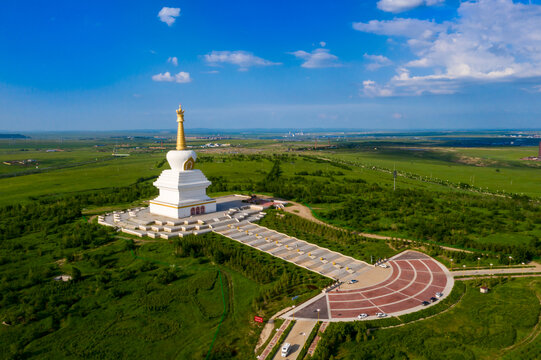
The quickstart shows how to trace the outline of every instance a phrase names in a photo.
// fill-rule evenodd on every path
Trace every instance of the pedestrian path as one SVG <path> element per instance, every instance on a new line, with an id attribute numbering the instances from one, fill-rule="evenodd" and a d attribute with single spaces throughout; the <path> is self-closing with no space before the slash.
<path id="1" fill-rule="evenodd" d="M 371 267 L 367 263 L 339 253 L 267 228 L 256 224 L 252 223 L 250 218 L 242 221 L 211 229 L 215 232 L 234 240 L 299 266 L 318 273 L 327 277 L 345 282 L 356 277 L 361 273 Z"/>

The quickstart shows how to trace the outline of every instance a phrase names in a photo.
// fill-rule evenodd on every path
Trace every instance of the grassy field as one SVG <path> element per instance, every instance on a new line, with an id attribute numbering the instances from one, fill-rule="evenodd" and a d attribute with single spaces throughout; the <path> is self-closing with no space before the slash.
<path id="1" fill-rule="evenodd" d="M 247 256 L 256 258 L 262 269 L 269 266 L 276 275 L 286 270 L 298 279 L 294 285 L 282 287 L 279 293 L 274 292 L 259 303 L 259 312 L 254 309 L 253 302 L 263 291 L 266 295 L 282 278 L 263 283 L 233 269 L 226 264 L 217 264 L 206 257 L 176 256 L 175 244 L 163 241 L 146 243 L 135 248 L 135 258 L 124 237 L 96 248 L 62 250 L 55 244 L 35 246 L 40 237 L 28 236 L 23 239 L 5 241 L 2 246 L 3 251 L 16 243 L 25 250 L 24 254 L 9 261 L 3 258 L 0 268 L 3 278 L 12 284 L 4 283 L 0 317 L 10 325 L 0 327 L 0 358 L 7 358 L 21 356 L 48 359 L 71 358 L 125 358 L 200 359 L 205 357 L 210 348 L 225 308 L 226 314 L 216 340 L 213 356 L 250 358 L 258 338 L 261 326 L 252 320 L 256 314 L 267 318 L 276 311 L 291 304 L 290 294 L 300 295 L 300 301 L 319 292 L 318 288 L 329 281 L 304 269 L 285 264 L 272 256 L 247 248 L 221 236 L 212 240 L 223 242 L 223 246 L 244 251 Z M 74 267 L 81 271 L 80 278 L 73 282 L 66 283 L 51 281 L 54 275 L 71 272 Z M 68 257 L 58 262 L 58 256 L 63 253 Z"/>
<path id="2" fill-rule="evenodd" d="M 331 355 L 335 359 L 493 359 L 505 357 L 507 359 L 538 359 L 540 354 L 538 335 L 540 329 L 537 325 L 540 313 L 539 300 L 541 296 L 541 280 L 534 278 L 513 279 L 513 280 L 494 286 L 488 294 L 480 294 L 476 281 L 468 283 L 466 294 L 458 304 L 448 311 L 430 319 L 394 328 L 373 330 L 368 337 L 344 333 L 341 324 L 332 324 L 327 330 L 324 337 L 335 342 L 321 342 L 331 346 L 332 352 L 318 351 L 314 359 L 328 359 Z"/>
<path id="3" fill-rule="evenodd" d="M 469 196 L 473 200 L 478 193 L 417 178 L 401 176 L 397 180 L 397 189 L 402 192 L 396 200 L 392 195 L 393 176 L 387 171 L 381 170 L 386 166 L 413 174 L 427 174 L 436 177 L 434 173 L 446 172 L 455 184 L 465 181 L 466 174 L 471 173 L 471 179 L 491 181 L 497 191 L 498 182 L 490 174 L 502 177 L 509 171 L 520 172 L 530 195 L 541 193 L 541 182 L 535 180 L 540 169 L 524 166 L 514 166 L 494 168 L 489 166 L 481 167 L 459 162 L 457 156 L 449 150 L 432 149 L 425 151 L 400 150 L 395 147 L 372 150 L 366 148 L 293 153 L 275 152 L 275 142 L 264 141 L 259 153 L 243 153 L 244 146 L 253 144 L 247 140 L 242 140 L 234 153 L 226 154 L 209 150 L 200 151 L 197 165 L 214 184 L 209 190 L 211 196 L 226 194 L 231 192 L 248 194 L 257 191 L 271 193 L 259 185 L 266 177 L 273 166 L 273 153 L 283 157 L 280 166 L 284 176 L 288 178 L 283 188 L 295 183 L 311 192 L 319 192 L 318 197 L 293 191 L 284 195 L 288 198 L 309 202 L 316 214 L 320 214 L 328 221 L 333 221 L 338 225 L 351 227 L 351 222 L 342 221 L 332 214 L 347 206 L 348 194 L 334 191 L 339 187 L 358 181 L 379 186 L 379 196 L 367 186 L 357 195 L 374 212 L 356 220 L 353 229 L 393 236 L 418 239 L 425 239 L 427 235 L 411 228 L 421 226 L 408 214 L 412 211 L 403 203 L 409 189 L 418 191 L 424 202 L 411 203 L 417 214 L 426 213 L 428 219 L 433 214 L 425 205 L 435 201 L 438 207 L 446 207 L 453 197 Z M 34 174 L 0 179 L 0 205 L 28 202 L 33 199 L 51 195 L 74 194 L 87 191 L 99 191 L 132 184 L 140 179 L 158 176 L 163 169 L 156 166 L 165 159 L 162 152 L 133 153 L 130 157 L 113 159 L 106 161 Z M 480 244 L 512 244 L 529 246 L 535 237 L 541 237 L 541 231 L 534 218 L 528 220 L 520 219 L 520 212 L 514 215 L 505 208 L 490 212 L 484 205 L 457 209 L 458 202 L 453 209 L 444 209 L 442 213 L 452 212 L 455 216 L 471 210 L 471 216 L 481 215 L 495 219 L 500 218 L 507 228 L 497 229 L 488 223 L 485 230 L 474 235 L 473 239 Z M 85 151 L 95 154 L 95 149 L 89 146 L 78 148 L 74 146 L 69 151 L 74 154 L 80 154 L 82 160 L 90 157 Z M 494 148 L 493 153 L 530 150 Z M 346 160 L 348 165 L 342 166 L 335 162 L 321 159 Z M 70 152 L 47 154 L 51 156 L 67 157 Z M 388 203 L 394 203 L 386 214 L 378 210 L 390 207 Z M 442 237 L 439 242 L 450 243 Z M 403 209 L 397 215 L 397 206 Z M 517 176 L 513 181 L 520 183 Z M 435 213 L 441 221 L 441 214 Z M 284 143 L 276 143 L 282 148 Z"/>
<path id="4" fill-rule="evenodd" d="M 407 150 L 394 148 L 389 148 L 341 150 L 325 155 L 326 157 L 344 160 L 368 167 L 375 166 L 391 170 L 395 169 L 400 172 L 417 174 L 429 179 L 433 178 L 458 184 L 462 183 L 495 191 L 504 191 L 510 193 L 523 194 L 536 197 L 541 197 L 541 184 L 539 175 L 541 167 L 538 163 L 521 161 L 519 156 L 535 154 L 535 149 L 510 150 L 506 148 L 478 149 L 471 149 L 455 148 L 451 150 L 429 149 Z M 397 181 L 398 186 L 402 186 L 402 178 Z"/>
<path id="5" fill-rule="evenodd" d="M 0 142 L 0 161 L 33 158 L 40 161 L 41 173 L 6 177 L 18 168 L 0 164 L 0 206 L 22 204 L 26 206 L 2 207 L 0 254 L 0 318 L 8 323 L 0 328 L 0 358 L 156 358 L 205 358 L 222 316 L 224 301 L 227 313 L 215 343 L 215 358 L 251 358 L 261 328 L 252 321 L 255 314 L 267 317 L 291 303 L 291 296 L 300 295 L 299 302 L 318 292 L 330 280 L 214 234 L 175 242 L 148 240 L 133 249 L 130 236 L 107 233 L 81 219 L 81 213 L 93 214 L 146 201 L 155 191 L 151 184 L 164 168 L 157 165 L 165 158 L 165 152 L 140 151 L 135 147 L 156 145 L 148 140 L 130 143 L 129 157 L 111 158 L 115 140 L 104 141 L 105 148 L 94 148 L 94 140 L 60 142 L 65 152 L 44 152 L 60 145 L 54 141 Z M 290 147 L 309 147 L 309 142 L 242 139 L 222 141 L 235 145 L 231 148 L 198 150 L 198 166 L 213 182 L 209 195 L 260 192 L 280 194 L 307 204 L 322 218 L 349 229 L 448 243 L 491 254 L 480 261 L 481 265 L 499 259 L 507 266 L 508 254 L 527 257 L 523 251 L 538 251 L 541 223 L 535 201 L 484 195 L 412 176 L 397 178 L 398 192 L 392 192 L 393 179 L 387 170 L 396 167 L 400 172 L 522 194 L 541 197 L 540 167 L 517 160 L 535 148 L 460 148 L 401 149 L 387 141 L 357 148 L 285 152 Z M 539 310 L 539 280 L 521 279 L 498 285 L 487 295 L 480 295 L 472 284 L 461 302 L 451 310 L 432 319 L 391 330 L 376 330 L 366 342 L 363 336 L 344 339 L 333 355 L 337 358 L 488 358 L 529 359 L 539 351 L 539 337 L 524 343 L 536 323 Z M 361 240 L 358 236 L 322 227 L 292 215 L 279 219 L 275 216 L 263 219 L 263 224 L 368 261 L 371 255 L 384 258 L 396 252 L 383 241 Z M 52 281 L 53 276 L 80 271 L 76 281 L 68 283 Z M 471 259 L 456 259 L 455 264 L 477 264 L 473 254 Z M 78 207 L 76 212 L 65 211 L 68 206 Z M 215 141 L 197 140 L 197 145 Z"/>

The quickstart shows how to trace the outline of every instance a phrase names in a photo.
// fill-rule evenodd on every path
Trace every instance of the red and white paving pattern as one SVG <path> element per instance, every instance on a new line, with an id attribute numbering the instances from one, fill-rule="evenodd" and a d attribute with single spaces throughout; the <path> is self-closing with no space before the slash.
<path id="1" fill-rule="evenodd" d="M 444 296 L 432 305 L 438 302 L 450 293 L 454 283 L 453 278 L 444 266 L 429 256 L 415 251 L 405 251 L 386 262 L 391 268 L 390 275 L 383 281 L 377 284 L 356 289 L 341 290 L 337 289 L 320 295 L 297 309 L 293 317 L 298 318 L 317 318 L 319 312 L 320 320 L 337 321 L 346 321 L 357 320 L 357 316 L 362 313 L 368 314 L 368 319 L 373 319 L 376 313 L 387 313 L 390 317 L 420 310 L 426 307 L 422 305 L 422 301 L 427 301 L 438 292 L 442 292 Z"/>

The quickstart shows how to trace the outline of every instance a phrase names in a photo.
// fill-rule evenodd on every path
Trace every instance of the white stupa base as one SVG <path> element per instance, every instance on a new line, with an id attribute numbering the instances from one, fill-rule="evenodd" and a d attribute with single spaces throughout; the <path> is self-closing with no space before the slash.
<path id="1" fill-rule="evenodd" d="M 157 180 L 152 184 L 159 189 L 159 196 L 150 202 L 150 213 L 176 219 L 213 212 L 216 212 L 216 201 L 206 195 L 206 188 L 212 184 L 199 169 L 192 169 L 196 158 L 195 152 L 188 150 L 174 150 L 168 152 L 167 159 L 172 169 L 163 171 Z"/>
<path id="2" fill-rule="evenodd" d="M 179 203 L 173 203 L 156 200 L 150 200 L 150 213 L 165 216 L 171 218 L 178 219 L 207 213 L 216 212 L 216 200 L 209 198 L 202 200 L 183 201 Z"/>

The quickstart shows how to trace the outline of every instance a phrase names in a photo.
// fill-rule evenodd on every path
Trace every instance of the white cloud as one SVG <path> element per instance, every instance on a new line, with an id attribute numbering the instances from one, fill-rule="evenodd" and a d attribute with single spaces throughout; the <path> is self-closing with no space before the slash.
<path id="1" fill-rule="evenodd" d="M 398 13 L 410 10 L 417 7 L 424 5 L 431 6 L 443 3 L 446 0 L 379 0 L 377 4 L 378 9 L 387 12 Z"/>
<path id="2" fill-rule="evenodd" d="M 376 55 L 364 54 L 363 57 L 371 62 L 366 65 L 367 69 L 371 71 L 376 70 L 382 67 L 389 66 L 392 64 L 392 61 L 388 58 L 382 55 Z"/>
<path id="3" fill-rule="evenodd" d="M 164 7 L 159 11 L 158 16 L 160 20 L 161 21 L 165 23 L 169 26 L 172 26 L 176 20 L 176 19 L 180 14 L 181 9 L 179 8 L 174 8 Z"/>
<path id="4" fill-rule="evenodd" d="M 422 20 L 410 18 L 396 18 L 392 20 L 372 20 L 367 23 L 357 22 L 359 23 L 353 23 L 353 27 L 355 30 L 372 33 L 380 35 L 412 38 L 422 40 L 426 40 L 432 38 L 439 33 L 446 30 L 448 26 L 447 24 L 439 24 L 432 21 Z"/>
<path id="5" fill-rule="evenodd" d="M 169 57 L 167 61 L 175 66 L 179 65 L 178 64 L 178 58 L 176 57 Z"/>
<path id="6" fill-rule="evenodd" d="M 170 72 L 160 73 L 152 76 L 152 80 L 158 82 L 169 82 L 184 83 L 188 83 L 192 81 L 192 80 L 189 73 L 187 72 L 182 72 L 182 71 L 172 76 Z"/>
<path id="7" fill-rule="evenodd" d="M 415 57 L 399 65 L 396 73 L 385 86 L 397 95 L 417 95 L 425 93 L 446 94 L 457 92 L 463 85 L 480 83 L 510 81 L 540 77 L 541 73 L 541 6 L 519 3 L 515 3 L 511 0 L 480 0 L 476 2 L 463 2 L 459 5 L 457 18 L 451 22 L 439 24 L 431 21 L 398 18 L 387 21 L 375 21 L 354 24 L 354 29 L 389 36 L 403 36 L 407 38 L 404 43 Z"/>
<path id="8" fill-rule="evenodd" d="M 330 53 L 329 49 L 318 48 L 310 53 L 305 51 L 299 50 L 292 53 L 291 54 L 305 61 L 300 67 L 309 68 L 317 68 L 338 67 L 342 65 L 338 61 L 338 57 Z"/>
<path id="9" fill-rule="evenodd" d="M 326 46 L 326 42 L 324 41 L 322 41 L 319 43 L 321 47 L 325 47 Z"/>
<path id="10" fill-rule="evenodd" d="M 231 64 L 239 66 L 239 71 L 246 71 L 249 67 L 256 66 L 264 66 L 281 65 L 281 63 L 273 62 L 256 56 L 251 53 L 244 51 L 213 51 L 209 54 L 204 55 L 204 59 L 209 65 L 213 66 L 217 66 L 221 64 Z"/>
<path id="11" fill-rule="evenodd" d="M 363 86 L 362 91 L 365 96 L 374 97 L 385 97 L 392 96 L 393 94 L 393 90 L 388 86 L 382 86 L 371 80 L 365 80 L 362 84 Z"/>

